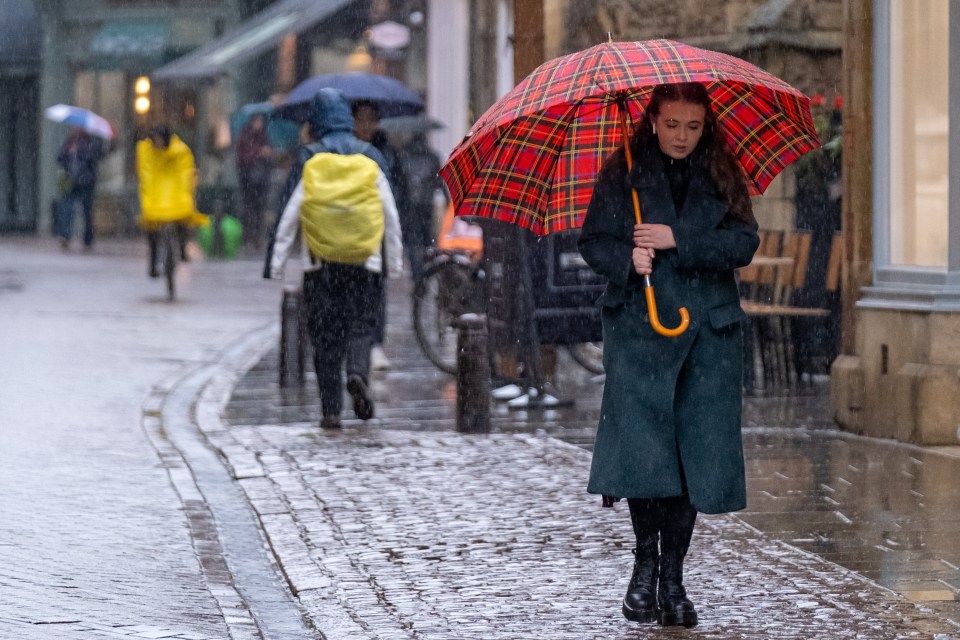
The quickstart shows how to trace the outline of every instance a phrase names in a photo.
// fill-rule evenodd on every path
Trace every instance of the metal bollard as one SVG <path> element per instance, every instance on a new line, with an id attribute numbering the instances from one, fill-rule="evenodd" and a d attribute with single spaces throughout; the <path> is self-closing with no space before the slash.
<path id="1" fill-rule="evenodd" d="M 301 289 L 292 286 L 284 287 L 281 308 L 281 330 L 279 350 L 279 385 L 283 387 L 302 384 L 304 380 L 306 341 L 306 330 L 305 315 Z"/>
<path id="2" fill-rule="evenodd" d="M 491 399 L 489 354 L 488 356 L 486 316 L 477 314 L 464 314 L 455 320 L 453 325 L 458 331 L 457 373 L 456 428 L 459 432 L 477 433 L 490 431 L 490 407 Z"/>

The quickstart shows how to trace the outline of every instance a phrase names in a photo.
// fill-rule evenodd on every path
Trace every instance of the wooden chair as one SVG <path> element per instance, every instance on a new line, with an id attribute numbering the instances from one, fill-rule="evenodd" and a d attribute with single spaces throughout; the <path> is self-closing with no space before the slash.
<path id="1" fill-rule="evenodd" d="M 827 291 L 835 294 L 840 291 L 841 270 L 843 246 L 842 237 L 842 233 L 836 233 L 832 236 L 830 253 L 827 266 L 826 281 L 825 285 Z"/>
<path id="2" fill-rule="evenodd" d="M 751 265 L 747 271 L 747 292 L 742 303 L 751 321 L 752 341 L 754 345 L 753 361 L 747 364 L 762 374 L 764 386 L 793 387 L 801 383 L 801 373 L 792 335 L 792 321 L 798 318 L 820 317 L 830 315 L 829 309 L 794 306 L 791 302 L 793 292 L 805 285 L 808 268 L 812 234 L 805 230 L 795 230 L 781 234 L 779 243 L 769 239 L 776 234 L 761 234 L 761 245 L 756 255 L 767 258 L 776 257 L 780 260 L 758 261 L 773 263 L 767 266 Z M 779 244 L 779 252 L 774 257 L 772 246 Z M 833 243 L 840 245 L 836 238 Z M 838 268 L 839 257 L 835 261 Z"/>

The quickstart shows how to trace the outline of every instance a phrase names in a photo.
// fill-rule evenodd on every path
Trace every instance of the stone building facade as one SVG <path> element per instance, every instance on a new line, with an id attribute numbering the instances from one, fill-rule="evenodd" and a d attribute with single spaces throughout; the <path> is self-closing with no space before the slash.
<path id="1" fill-rule="evenodd" d="M 694 46 L 726 52 L 747 60 L 783 79 L 809 96 L 823 96 L 823 111 L 831 109 L 841 95 L 842 0 L 731 0 L 723 2 L 701 2 L 697 0 L 608 0 L 604 2 L 585 0 L 562 0 L 553 3 L 555 11 L 565 16 L 561 33 L 547 33 L 548 57 L 584 49 L 606 40 L 608 32 L 617 40 L 675 39 Z M 789 167 L 754 204 L 761 226 L 774 229 L 788 229 L 795 226 L 796 175 Z"/>

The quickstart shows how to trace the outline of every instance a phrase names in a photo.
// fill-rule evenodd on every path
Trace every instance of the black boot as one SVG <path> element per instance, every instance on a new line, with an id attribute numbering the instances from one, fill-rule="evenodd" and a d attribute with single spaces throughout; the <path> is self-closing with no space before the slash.
<path id="1" fill-rule="evenodd" d="M 633 570 L 626 594 L 623 600 L 622 610 L 624 617 L 631 621 L 644 623 L 658 621 L 657 584 L 659 569 L 659 552 L 658 513 L 652 500 L 643 499 L 628 499 L 632 523 L 637 543 Z"/>
<path id="2" fill-rule="evenodd" d="M 683 583 L 683 564 L 691 539 L 696 517 L 696 512 L 684 495 L 682 502 L 677 499 L 668 499 L 677 503 L 666 505 L 661 533 L 660 577 L 658 586 L 657 599 L 660 610 L 659 623 L 664 626 L 677 626 L 692 627 L 698 625 L 698 617 L 693 603 L 688 599 Z"/>
<path id="3" fill-rule="evenodd" d="M 655 534 L 642 543 L 638 541 L 638 546 L 633 552 L 635 556 L 634 566 L 630 582 L 625 596 L 623 600 L 622 611 L 625 618 L 632 621 L 642 623 L 657 622 L 659 613 L 657 602 L 657 585 L 659 566 L 659 553 Z"/>

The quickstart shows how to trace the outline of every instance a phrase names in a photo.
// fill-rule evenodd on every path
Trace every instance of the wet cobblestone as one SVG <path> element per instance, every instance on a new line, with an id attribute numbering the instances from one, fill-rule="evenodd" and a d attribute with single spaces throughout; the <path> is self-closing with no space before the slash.
<path id="1" fill-rule="evenodd" d="M 822 395 L 751 399 L 744 408 L 751 508 L 734 516 L 702 516 L 691 549 L 686 584 L 700 611 L 701 624 L 694 630 L 667 630 L 625 622 L 618 609 L 630 572 L 632 536 L 625 504 L 606 511 L 584 491 L 601 385 L 562 359 L 556 392 L 577 398 L 574 407 L 526 413 L 495 406 L 492 435 L 453 434 L 453 381 L 430 368 L 406 333 L 403 298 L 393 291 L 388 351 L 395 369 L 372 379 L 379 417 L 367 424 L 347 419 L 343 432 L 320 432 L 312 378 L 300 389 L 278 390 L 274 354 L 269 354 L 240 381 L 219 425 L 212 428 L 255 507 L 292 588 L 328 638 L 628 638 L 651 637 L 742 638 L 960 638 L 960 618 L 946 586 L 957 563 L 935 549 L 955 548 L 948 540 L 955 527 L 912 516 L 921 489 L 890 481 L 890 469 L 904 465 L 914 484 L 922 467 L 928 486 L 950 484 L 959 465 L 940 452 L 923 452 L 833 432 Z M 893 575 L 918 587 L 935 575 L 940 592 L 915 592 L 917 603 L 884 586 Z M 941 547 L 915 546 L 915 557 L 901 553 L 908 540 L 930 542 L 942 535 Z M 960 513 L 952 503 L 940 501 L 937 513 Z M 872 537 L 877 529 L 898 529 L 875 542 Z M 859 477 L 843 470 L 852 467 L 871 470 Z"/>
<path id="2" fill-rule="evenodd" d="M 247 427 L 234 430 L 234 435 L 259 454 L 269 487 L 261 480 L 249 497 L 268 525 L 272 543 L 303 603 L 334 599 L 364 636 L 327 633 L 328 637 L 403 638 L 635 638 L 639 627 L 623 621 L 618 608 L 629 573 L 632 541 L 626 509 L 603 510 L 582 490 L 590 462 L 587 452 L 552 439 L 518 435 L 467 436 L 360 428 L 339 434 L 319 434 L 312 428 L 292 425 L 285 428 Z M 731 517 L 702 517 L 691 550 L 687 581 L 690 596 L 700 605 L 701 625 L 693 632 L 657 632 L 704 638 L 866 638 L 923 637 L 955 633 L 957 629 L 851 572 L 763 535 Z M 281 502 L 289 511 L 278 515 Z M 300 559 L 288 567 L 287 558 Z"/>

